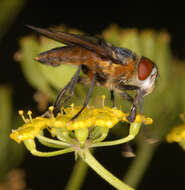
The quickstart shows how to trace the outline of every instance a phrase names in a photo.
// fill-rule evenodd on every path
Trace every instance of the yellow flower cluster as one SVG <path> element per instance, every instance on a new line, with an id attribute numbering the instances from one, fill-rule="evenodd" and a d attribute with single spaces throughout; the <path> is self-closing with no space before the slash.
<path id="1" fill-rule="evenodd" d="M 171 143 L 172 142 L 180 142 L 184 140 L 185 140 L 185 124 L 181 124 L 183 125 L 180 125 L 172 129 L 169 134 L 168 134 L 166 138 L 167 142 Z"/>
<path id="2" fill-rule="evenodd" d="M 74 130 L 82 128 L 97 127 L 104 127 L 111 128 L 117 124 L 118 122 L 123 121 L 128 122 L 127 118 L 128 114 L 121 111 L 116 108 L 111 108 L 104 106 L 101 108 L 88 107 L 84 109 L 84 110 L 75 120 L 71 121 L 71 119 L 81 108 L 80 106 L 76 107 L 72 106 L 65 109 L 65 114 L 59 113 L 55 118 L 52 112 L 53 108 L 54 107 L 49 108 L 51 112 L 51 116 L 50 118 L 46 118 L 42 116 L 37 117 L 32 119 L 30 110 L 28 113 L 29 117 L 29 119 L 25 119 L 23 115 L 23 111 L 19 111 L 19 113 L 22 117 L 25 123 L 24 125 L 20 127 L 16 130 L 13 130 L 10 136 L 12 139 L 19 143 L 27 139 L 33 139 L 39 134 L 41 130 L 45 129 L 49 129 L 50 132 L 52 129 L 61 128 L 65 128 L 68 130 Z M 135 121 L 137 123 L 151 124 L 153 122 L 151 118 L 144 117 L 143 115 L 137 115 Z"/>

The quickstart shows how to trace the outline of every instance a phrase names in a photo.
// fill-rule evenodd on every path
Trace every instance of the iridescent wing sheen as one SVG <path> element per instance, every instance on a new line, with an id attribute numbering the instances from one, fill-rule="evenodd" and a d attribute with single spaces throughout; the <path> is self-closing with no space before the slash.
<path id="1" fill-rule="evenodd" d="M 117 64 L 121 64 L 125 65 L 124 56 L 125 55 L 127 55 L 129 50 L 125 48 L 117 48 L 112 45 L 109 43 L 105 42 L 105 40 L 101 38 L 94 37 L 83 35 L 72 34 L 55 30 L 51 29 L 45 29 L 27 25 L 28 27 L 45 36 L 49 38 L 65 44 L 67 45 L 78 46 L 82 48 L 84 48 L 90 51 L 94 52 L 100 56 L 105 59 L 110 59 L 113 63 Z M 120 52 L 121 54 L 121 60 L 120 57 Z M 122 49 L 121 50 L 121 51 L 118 50 Z"/>

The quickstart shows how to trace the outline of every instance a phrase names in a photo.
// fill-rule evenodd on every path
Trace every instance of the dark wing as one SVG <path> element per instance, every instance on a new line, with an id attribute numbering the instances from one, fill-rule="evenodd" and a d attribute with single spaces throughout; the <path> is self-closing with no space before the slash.
<path id="1" fill-rule="evenodd" d="M 81 47 L 96 53 L 97 54 L 104 58 L 107 58 L 117 64 L 125 64 L 116 54 L 115 49 L 117 49 L 110 44 L 104 41 L 103 39 L 94 37 L 90 37 L 83 35 L 72 34 L 64 32 L 54 30 L 50 29 L 44 29 L 32 26 L 27 25 L 28 27 L 49 38 L 65 44 L 68 45 L 73 45 Z"/>

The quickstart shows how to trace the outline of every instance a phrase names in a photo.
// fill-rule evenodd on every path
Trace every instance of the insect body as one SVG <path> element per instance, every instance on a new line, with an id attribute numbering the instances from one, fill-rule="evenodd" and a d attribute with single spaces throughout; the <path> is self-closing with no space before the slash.
<path id="1" fill-rule="evenodd" d="M 56 48 L 39 54 L 35 59 L 41 63 L 53 66 L 57 66 L 61 64 L 69 63 L 79 66 L 77 71 L 71 80 L 60 92 L 54 104 L 55 110 L 57 112 L 59 111 L 61 106 L 60 102 L 68 90 L 69 96 L 63 100 L 63 105 L 72 96 L 76 82 L 79 82 L 90 85 L 88 93 L 82 108 L 73 119 L 79 115 L 87 105 L 93 89 L 94 85 L 102 86 L 109 89 L 111 93 L 111 99 L 114 106 L 114 91 L 118 93 L 133 104 L 129 115 L 127 119 L 131 122 L 135 121 L 137 105 L 140 104 L 140 110 L 142 113 L 142 101 L 144 96 L 152 92 L 158 75 L 158 70 L 156 65 L 149 59 L 144 56 L 140 57 L 127 48 L 116 47 L 100 38 L 89 37 L 84 35 L 69 34 L 64 32 L 39 28 L 31 26 L 27 26 L 47 37 L 67 45 L 67 46 Z M 137 95 L 133 98 L 126 92 L 128 90 L 137 90 Z M 81 78 L 79 74 L 81 70 L 85 73 L 87 77 Z"/>

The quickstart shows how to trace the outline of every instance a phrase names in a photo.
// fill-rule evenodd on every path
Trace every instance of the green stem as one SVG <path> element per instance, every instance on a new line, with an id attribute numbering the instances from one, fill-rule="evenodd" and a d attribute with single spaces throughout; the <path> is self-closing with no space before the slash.
<path id="1" fill-rule="evenodd" d="M 46 152 L 42 152 L 38 151 L 35 149 L 31 151 L 32 154 L 36 156 L 43 157 L 48 157 L 60 155 L 67 153 L 73 152 L 75 150 L 72 148 L 65 148 L 67 149 L 63 149 L 58 151 Z"/>
<path id="2" fill-rule="evenodd" d="M 38 140 L 43 142 L 42 143 L 44 142 L 46 145 L 48 142 L 48 146 L 52 146 L 53 143 L 53 146 L 57 145 L 62 147 L 59 148 L 63 147 L 67 147 L 71 146 L 67 143 L 56 140 L 51 139 L 43 136 L 39 134 L 40 135 L 37 135 Z"/>
<path id="3" fill-rule="evenodd" d="M 96 147 L 109 146 L 118 145 L 124 143 L 125 143 L 133 139 L 134 139 L 135 136 L 131 135 L 128 135 L 127 137 L 116 140 L 110 141 L 106 141 L 98 143 L 93 144 L 89 147 L 92 148 Z"/>
<path id="4" fill-rule="evenodd" d="M 66 148 L 66 146 L 62 145 L 52 144 L 54 143 L 49 143 L 45 141 L 41 140 L 43 139 L 38 138 L 39 142 L 43 145 L 51 148 L 57 148 L 61 149 L 62 148 Z"/>
<path id="5" fill-rule="evenodd" d="M 97 143 L 90 145 L 90 148 L 95 147 L 110 146 L 122 144 L 127 142 L 135 138 L 135 137 L 138 133 L 140 129 L 141 123 L 131 123 L 130 126 L 129 131 L 129 135 L 126 137 L 116 140 L 110 141 L 106 141 L 98 143 Z"/>
<path id="6" fill-rule="evenodd" d="M 112 174 L 99 163 L 93 156 L 89 151 L 90 150 L 84 150 L 81 155 L 80 155 L 83 160 L 98 174 L 105 180 L 109 183 L 114 187 L 118 189 L 119 190 L 134 190 L 134 189 L 127 185 Z"/>
<path id="7" fill-rule="evenodd" d="M 125 178 L 123 178 L 126 183 L 136 188 L 141 180 L 152 158 L 153 154 L 155 150 L 158 145 L 156 144 L 150 144 L 146 142 L 139 144 L 139 146 L 136 155 L 138 155 L 134 158 L 133 162 L 128 170 L 128 171 L 124 177 Z"/>
<path id="8" fill-rule="evenodd" d="M 66 187 L 65 186 L 65 190 L 79 190 L 81 187 L 87 172 L 88 168 L 88 166 L 83 160 L 79 159 L 78 159 L 75 164 L 71 175 Z"/>

